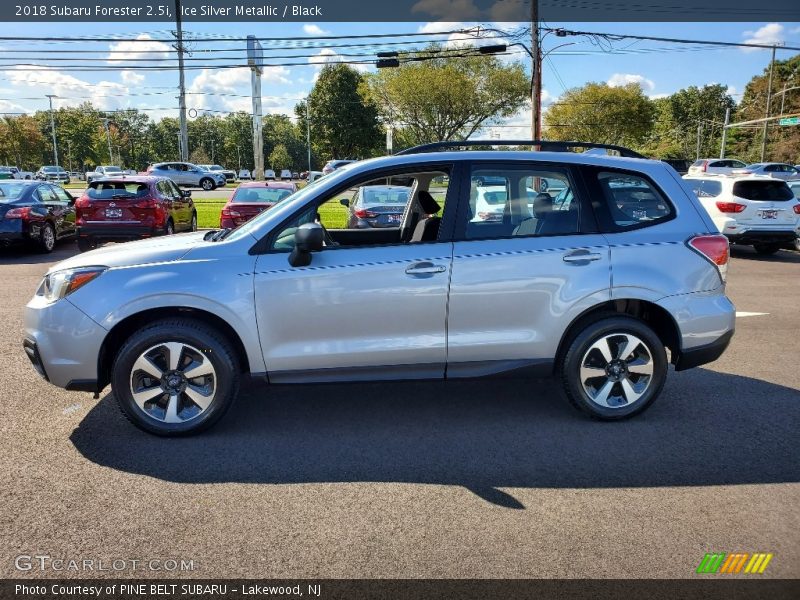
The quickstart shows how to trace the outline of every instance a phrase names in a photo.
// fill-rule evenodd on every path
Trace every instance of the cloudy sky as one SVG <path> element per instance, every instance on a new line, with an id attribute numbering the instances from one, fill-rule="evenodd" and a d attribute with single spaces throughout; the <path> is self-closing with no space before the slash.
<path id="1" fill-rule="evenodd" d="M 153 118 L 175 114 L 178 73 L 158 68 L 170 62 L 135 63 L 155 68 L 135 68 L 119 58 L 171 59 L 175 53 L 169 44 L 157 40 L 170 38 L 170 24 L 114 23 L 112 35 L 138 38 L 144 42 L 60 43 L 0 42 L 0 114 L 24 113 L 47 108 L 47 93 L 56 94 L 55 106 L 75 105 L 87 100 L 106 110 L 135 107 L 147 111 Z M 584 38 L 559 38 L 550 34 L 543 42 L 546 51 L 566 42 L 572 44 L 553 50 L 543 65 L 543 82 L 545 107 L 570 88 L 592 81 L 603 81 L 615 86 L 637 81 L 648 95 L 656 98 L 690 85 L 725 84 L 737 101 L 748 79 L 764 70 L 769 61 L 770 50 L 673 45 L 669 43 L 625 40 L 599 46 Z M 444 32 L 478 25 L 474 23 L 308 23 L 304 24 L 234 23 L 189 23 L 185 28 L 187 37 L 220 38 L 213 43 L 194 44 L 189 67 L 244 64 L 243 44 L 222 39 L 253 34 L 264 40 L 289 37 L 302 38 L 293 42 L 265 41 L 268 56 L 307 55 L 300 58 L 268 58 L 268 64 L 294 63 L 267 68 L 262 79 L 263 111 L 293 115 L 293 106 L 309 92 L 323 63 L 340 60 L 370 61 L 379 48 L 372 46 L 344 49 L 324 46 L 341 44 L 341 40 L 317 41 L 318 36 Z M 800 45 L 800 26 L 796 23 L 553 23 L 549 26 L 596 32 L 770 44 Z M 235 68 L 198 68 L 187 72 L 187 107 L 216 114 L 250 109 L 250 73 L 246 66 Z M 15 36 L 63 37 L 63 24 L 15 24 Z M 529 108 L 494 130 L 494 135 L 528 136 Z M 70 24 L 70 37 L 107 36 L 110 32 L 107 24 Z M 426 38 L 388 37 L 377 40 L 354 39 L 347 42 L 382 44 L 413 40 L 422 47 Z M 72 70 L 78 60 L 106 70 L 98 71 Z M 505 60 L 520 60 L 529 65 L 527 55 L 519 48 Z M 519 27 L 514 23 L 487 24 L 505 30 Z M 460 36 L 444 34 L 435 39 L 451 42 Z M 778 49 L 778 59 L 786 59 L 795 53 Z M 359 70 L 373 69 L 372 65 L 358 64 Z M 368 55 L 353 58 L 341 54 Z M 36 66 L 21 66 L 22 61 Z M 481 136 L 493 134 L 486 129 Z"/>

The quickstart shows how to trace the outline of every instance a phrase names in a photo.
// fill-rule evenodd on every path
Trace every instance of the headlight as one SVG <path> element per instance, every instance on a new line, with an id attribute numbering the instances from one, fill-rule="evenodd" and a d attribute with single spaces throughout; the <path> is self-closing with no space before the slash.
<path id="1" fill-rule="evenodd" d="M 107 267 L 86 267 L 82 268 L 68 269 L 51 273 L 45 276 L 36 294 L 44 296 L 47 301 L 52 303 L 70 294 L 94 279 L 107 269 Z"/>

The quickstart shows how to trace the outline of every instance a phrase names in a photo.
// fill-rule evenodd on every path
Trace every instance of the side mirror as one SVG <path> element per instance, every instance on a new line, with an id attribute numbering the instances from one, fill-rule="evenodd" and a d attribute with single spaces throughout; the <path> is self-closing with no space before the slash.
<path id="1" fill-rule="evenodd" d="M 76 201 L 76 198 L 71 195 L 69 195 L 68 205 L 72 206 L 75 205 Z"/>
<path id="2" fill-rule="evenodd" d="M 181 190 L 181 193 L 182 197 L 186 198 L 190 198 L 192 193 L 191 192 L 190 190 Z"/>
<path id="3" fill-rule="evenodd" d="M 295 233 L 295 246 L 289 257 L 289 264 L 294 267 L 299 267 L 308 266 L 311 262 L 311 252 L 321 251 L 323 249 L 324 233 L 322 226 L 318 223 L 308 223 L 300 226 Z"/>
<path id="4" fill-rule="evenodd" d="M 349 207 L 349 200 L 345 198 L 341 198 L 339 202 L 340 202 L 341 205 L 345 207 Z"/>

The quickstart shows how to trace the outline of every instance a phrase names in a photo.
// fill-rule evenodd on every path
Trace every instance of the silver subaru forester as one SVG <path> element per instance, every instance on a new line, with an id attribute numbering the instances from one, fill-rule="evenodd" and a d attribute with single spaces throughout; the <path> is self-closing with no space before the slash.
<path id="1" fill-rule="evenodd" d="M 451 151 L 445 143 L 348 165 L 296 193 L 236 229 L 191 233 L 104 247 L 60 262 L 49 270 L 25 311 L 25 350 L 39 374 L 56 387 L 98 393 L 110 384 L 119 406 L 133 424 L 156 435 L 196 433 L 218 421 L 236 399 L 241 376 L 250 375 L 271 383 L 295 383 L 556 375 L 568 401 L 595 419 L 615 420 L 639 414 L 659 396 L 671 361 L 677 372 L 718 359 L 733 336 L 735 309 L 724 293 L 729 246 L 687 185 L 670 166 L 622 151 L 623 157 L 576 152 L 545 142 L 541 152 Z M 408 202 L 400 218 L 385 228 L 347 229 L 348 202 L 355 190 L 366 185 L 399 185 L 409 187 Z M 379 215 L 380 203 L 368 209 Z"/>

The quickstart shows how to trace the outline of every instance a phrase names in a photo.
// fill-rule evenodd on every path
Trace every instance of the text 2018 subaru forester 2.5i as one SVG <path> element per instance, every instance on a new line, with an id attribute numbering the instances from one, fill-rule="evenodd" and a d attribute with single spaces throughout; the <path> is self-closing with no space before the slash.
<path id="1" fill-rule="evenodd" d="M 448 142 L 345 166 L 236 229 L 193 233 L 106 247 L 63 261 L 50 269 L 26 309 L 24 347 L 37 371 L 52 384 L 71 390 L 98 392 L 110 383 L 123 413 L 138 427 L 161 436 L 197 432 L 216 422 L 232 404 L 244 373 L 270 383 L 340 382 L 361 380 L 446 379 L 507 374 L 556 375 L 567 399 L 594 418 L 614 420 L 640 413 L 658 397 L 668 372 L 668 356 L 678 371 L 713 361 L 722 354 L 733 334 L 735 309 L 724 293 L 729 246 L 685 182 L 671 167 L 618 148 L 623 157 L 562 151 L 591 144 L 541 142 L 542 151 L 452 151 Z M 347 229 L 342 200 L 364 185 L 408 185 L 408 203 L 396 228 Z M 502 220 L 473 220 L 476 200 L 488 180 L 504 205 Z M 559 181 L 557 196 L 541 191 L 540 180 Z"/>

